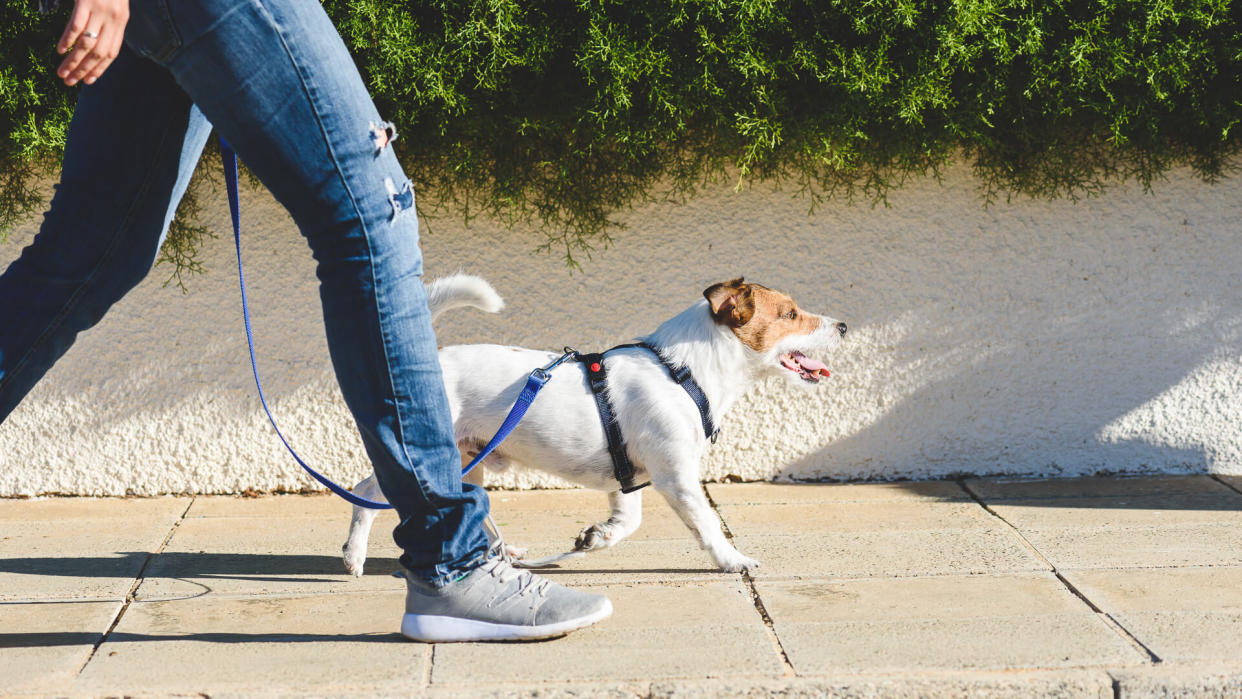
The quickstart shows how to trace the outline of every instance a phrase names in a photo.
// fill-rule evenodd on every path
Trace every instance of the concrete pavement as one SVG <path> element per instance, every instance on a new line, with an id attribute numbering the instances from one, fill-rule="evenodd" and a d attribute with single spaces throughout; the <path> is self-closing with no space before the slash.
<path id="1" fill-rule="evenodd" d="M 661 498 L 648 491 L 643 526 L 628 542 L 546 572 L 554 580 L 606 592 L 617 609 L 612 619 L 559 640 L 525 644 L 416 644 L 397 635 L 403 585 L 388 575 L 396 566 L 389 513 L 377 522 L 365 576 L 346 576 L 338 554 L 349 520 L 349 506 L 330 496 L 0 500 L 0 696 L 203 695 L 802 696 L 1237 696 L 1242 693 L 1242 478 L 1202 476 L 1023 481 L 978 479 L 880 484 L 714 484 L 705 486 L 737 547 L 763 564 L 753 575 L 719 574 Z M 564 550 L 579 529 L 607 515 L 604 495 L 585 491 L 493 492 L 494 513 L 507 538 L 537 556 Z"/>

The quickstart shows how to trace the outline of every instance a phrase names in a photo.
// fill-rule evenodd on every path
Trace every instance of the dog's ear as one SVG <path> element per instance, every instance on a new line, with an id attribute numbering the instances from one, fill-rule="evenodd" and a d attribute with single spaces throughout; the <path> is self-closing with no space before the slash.
<path id="1" fill-rule="evenodd" d="M 717 323 L 738 327 L 745 325 L 754 316 L 754 301 L 751 287 L 744 282 L 744 278 L 740 277 L 729 281 L 715 284 L 703 291 L 704 297 L 708 300 L 712 314 Z"/>

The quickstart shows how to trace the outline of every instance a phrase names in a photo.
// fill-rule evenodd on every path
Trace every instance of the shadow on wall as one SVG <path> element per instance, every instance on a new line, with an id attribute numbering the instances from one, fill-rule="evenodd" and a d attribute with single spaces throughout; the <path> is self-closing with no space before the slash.
<path id="1" fill-rule="evenodd" d="M 1060 220 L 1067 229 L 1056 231 L 1034 219 L 1035 204 L 996 207 L 994 225 L 1009 227 L 1004 235 L 983 228 L 971 235 L 908 236 L 900 245 L 882 246 L 869 261 L 867 276 L 885 280 L 906 275 L 917 290 L 897 302 L 887 301 L 850 325 L 859 331 L 845 347 L 833 379 L 846 400 L 828 399 L 827 414 L 852 425 L 780 469 L 778 479 L 930 477 L 1001 474 L 1078 475 L 1113 472 L 1237 472 L 1242 470 L 1241 418 L 1236 408 L 1242 396 L 1242 283 L 1235 271 L 1242 263 L 1229 213 L 1212 202 L 1152 197 L 1148 213 L 1126 217 L 1122 201 L 1081 203 Z M 891 292 L 878 284 L 857 294 Z M 864 405 L 863 421 L 848 415 Z M 1196 215 L 1204 226 L 1191 226 L 1187 217 Z M 1074 211 L 1085 220 L 1074 226 Z"/>

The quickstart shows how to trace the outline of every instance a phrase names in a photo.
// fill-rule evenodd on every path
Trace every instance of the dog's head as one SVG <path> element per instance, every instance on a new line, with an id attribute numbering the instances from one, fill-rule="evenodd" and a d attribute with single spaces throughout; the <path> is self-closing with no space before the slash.
<path id="1" fill-rule="evenodd" d="M 830 349 L 840 343 L 846 331 L 846 325 L 831 318 L 803 311 L 788 295 L 757 284 L 746 283 L 741 277 L 715 284 L 703 291 L 716 323 L 731 330 L 738 340 L 756 353 L 761 373 L 782 375 L 801 385 L 815 384 L 829 375 L 827 367 L 821 362 L 806 355 Z"/>

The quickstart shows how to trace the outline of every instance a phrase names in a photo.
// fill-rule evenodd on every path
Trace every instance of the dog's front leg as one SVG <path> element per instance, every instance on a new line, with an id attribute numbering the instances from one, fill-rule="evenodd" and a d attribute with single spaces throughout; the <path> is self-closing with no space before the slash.
<path id="1" fill-rule="evenodd" d="M 367 553 L 369 534 L 375 519 L 379 514 L 377 510 L 354 505 L 348 538 L 342 548 L 345 567 L 354 576 L 362 576 Z M 353 492 L 361 497 L 379 502 L 386 501 L 373 473 L 355 486 Z"/>
<path id="2" fill-rule="evenodd" d="M 737 572 L 758 568 L 759 562 L 742 554 L 728 541 L 723 532 L 720 519 L 710 505 L 697 478 L 680 476 L 669 482 L 654 481 L 653 485 L 660 492 L 695 535 L 701 547 L 707 551 L 716 565 L 724 572 Z M 697 469 L 684 469 L 683 473 L 697 474 Z"/>
<path id="3" fill-rule="evenodd" d="M 612 547 L 638 529 L 642 518 L 642 495 L 640 490 L 625 494 L 618 490 L 608 494 L 611 511 L 609 519 L 586 528 L 581 531 L 575 542 L 575 550 L 587 551 L 599 548 Z"/>

